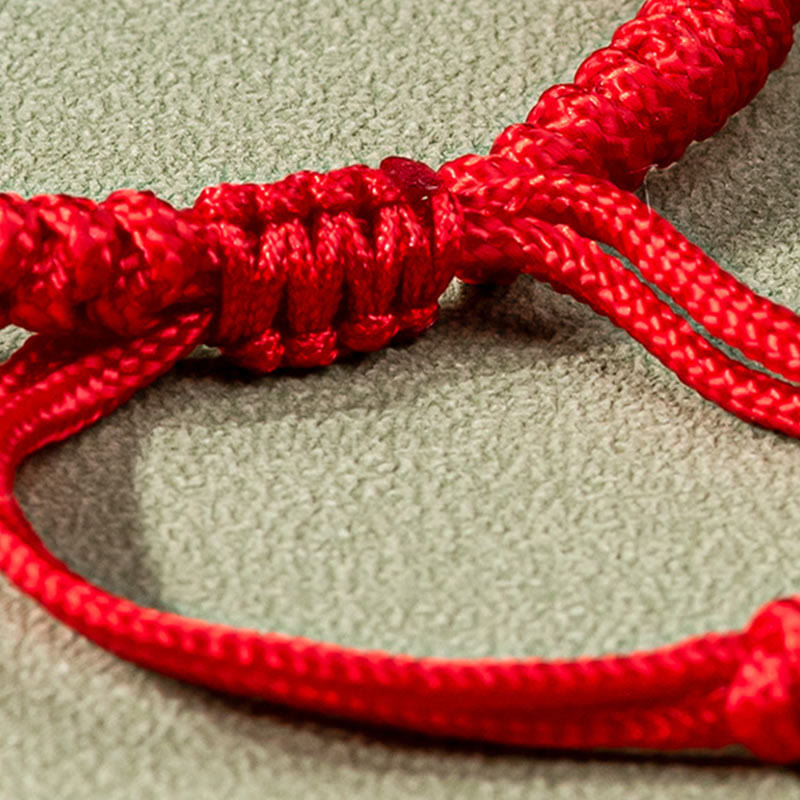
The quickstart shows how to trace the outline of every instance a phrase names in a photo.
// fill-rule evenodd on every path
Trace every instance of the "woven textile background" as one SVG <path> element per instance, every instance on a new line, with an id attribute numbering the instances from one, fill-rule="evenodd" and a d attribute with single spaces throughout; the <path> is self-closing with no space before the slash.
<path id="1" fill-rule="evenodd" d="M 587 308 L 525 278 L 505 290 L 451 286 L 440 323 L 417 342 L 318 371 L 249 378 L 200 352 L 102 423 L 28 460 L 19 476 L 18 495 L 44 539 L 74 570 L 141 603 L 213 620 L 369 647 L 443 656 L 567 656 L 651 647 L 705 631 L 740 626 L 769 598 L 800 589 L 800 442 L 744 424 L 691 392 L 637 344 Z M 323 170 L 400 153 L 436 166 L 465 152 L 486 152 L 503 127 L 522 118 L 548 85 L 570 80 L 579 63 L 637 10 L 640 0 L 195 0 L 191 1 L 11 0 L 0 9 L 0 189 L 27 195 L 58 191 L 101 199 L 117 187 L 148 188 L 176 204 L 189 204 L 206 184 L 275 180 L 300 168 Z M 800 777 L 790 770 L 757 766 L 737 752 L 716 759 L 576 756 L 450 746 L 337 726 L 183 685 L 122 662 L 62 627 L 4 581 L 0 585 L 0 800 L 127 798 L 593 798 L 800 798 Z M 712 140 L 693 146 L 679 165 L 649 178 L 640 195 L 727 268 L 771 298 L 800 309 L 800 52 L 794 52 L 758 98 Z M 0 335 L 3 358 L 24 335 L 15 330 Z"/>

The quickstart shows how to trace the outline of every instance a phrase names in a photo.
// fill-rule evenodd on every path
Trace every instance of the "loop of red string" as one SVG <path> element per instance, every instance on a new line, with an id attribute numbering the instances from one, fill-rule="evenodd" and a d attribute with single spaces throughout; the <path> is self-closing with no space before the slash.
<path id="1" fill-rule="evenodd" d="M 15 324 L 36 332 L 0 369 L 0 566 L 17 585 L 71 627 L 124 658 L 186 680 L 330 714 L 438 735 L 553 748 L 711 748 L 741 743 L 766 760 L 800 760 L 800 598 L 769 603 L 744 632 L 710 634 L 650 653 L 567 661 L 511 660 L 448 661 L 352 650 L 296 638 L 213 625 L 138 606 L 88 583 L 48 552 L 13 498 L 14 472 L 22 459 L 45 444 L 65 438 L 112 411 L 202 342 L 219 346 L 224 355 L 253 370 L 326 365 L 345 353 L 378 349 L 399 335 L 417 335 L 436 320 L 439 296 L 455 274 L 465 281 L 508 281 L 526 272 L 589 305 L 628 332 L 698 393 L 744 419 L 800 437 L 800 344 L 800 319 L 792 311 L 753 293 L 626 190 L 638 187 L 649 168 L 675 162 L 692 141 L 710 136 L 755 95 L 792 46 L 792 26 L 800 20 L 800 0 L 648 0 L 634 20 L 619 27 L 610 46 L 586 58 L 573 83 L 546 91 L 525 122 L 503 131 L 488 156 L 466 155 L 438 169 L 394 156 L 375 169 L 360 164 L 324 174 L 300 172 L 272 185 L 224 185 L 205 189 L 190 209 L 175 209 L 149 192 L 119 190 L 101 202 L 55 194 L 26 200 L 14 194 L 0 194 L 0 324 Z M 690 321 L 774 375 L 736 361 L 711 344 Z M 598 245 L 607 244 L 636 266 L 638 274 Z M 668 296 L 688 317 L 679 316 L 654 290 Z"/>

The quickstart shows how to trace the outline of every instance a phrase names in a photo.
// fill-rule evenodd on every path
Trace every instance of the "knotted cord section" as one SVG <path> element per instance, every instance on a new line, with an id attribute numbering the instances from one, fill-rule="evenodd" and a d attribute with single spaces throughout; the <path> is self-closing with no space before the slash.
<path id="1" fill-rule="evenodd" d="M 214 292 L 213 264 L 208 260 L 201 232 L 187 211 L 178 211 L 149 192 L 119 190 L 102 202 L 63 195 L 43 195 L 26 200 L 13 193 L 0 194 L 0 320 L 32 331 L 95 340 L 112 336 L 132 338 L 157 325 L 161 313 L 172 306 L 207 302 Z"/>
<path id="2" fill-rule="evenodd" d="M 782 65 L 793 43 L 793 25 L 800 20 L 800 0 L 647 0 L 634 19 L 619 26 L 608 46 L 592 53 L 578 69 L 573 83 L 557 85 L 544 92 L 524 122 L 509 126 L 495 141 L 490 153 L 517 161 L 539 171 L 561 168 L 610 180 L 622 189 L 636 189 L 652 166 L 664 167 L 679 159 L 691 142 L 707 138 L 720 129 L 733 114 L 751 101 L 763 86 L 770 71 Z"/>
<path id="3" fill-rule="evenodd" d="M 436 192 L 439 182 L 430 167 L 403 158 L 387 159 L 379 170 L 357 165 L 326 173 L 298 172 L 275 184 L 224 185 L 203 190 L 192 210 L 212 238 L 224 273 L 220 316 L 213 338 L 225 354 L 247 367 L 264 372 L 281 365 L 312 366 L 330 364 L 341 352 L 377 350 L 398 334 L 415 335 L 432 325 L 438 317 L 438 298 L 452 279 L 460 250 L 461 224 L 458 204 L 449 192 Z"/>
<path id="4" fill-rule="evenodd" d="M 0 194 L 0 321 L 38 332 L 91 340 L 113 337 L 127 339 L 144 334 L 179 310 L 215 310 L 207 341 L 249 369 L 266 372 L 280 366 L 321 366 L 348 352 L 377 350 L 398 334 L 415 335 L 432 325 L 438 316 L 438 298 L 453 277 L 463 233 L 458 202 L 448 191 L 438 191 L 438 178 L 429 167 L 406 159 L 392 158 L 379 170 L 357 164 L 327 173 L 300 172 L 273 184 L 225 184 L 204 189 L 191 209 L 176 209 L 150 192 L 119 190 L 100 203 L 64 195 L 45 195 L 26 200 L 15 194 Z"/>
<path id="5" fill-rule="evenodd" d="M 726 711 L 729 728 L 735 738 L 764 760 L 787 763 L 800 760 L 800 596 L 770 602 L 755 615 L 742 639 L 747 653 L 731 683 L 726 697 Z"/>

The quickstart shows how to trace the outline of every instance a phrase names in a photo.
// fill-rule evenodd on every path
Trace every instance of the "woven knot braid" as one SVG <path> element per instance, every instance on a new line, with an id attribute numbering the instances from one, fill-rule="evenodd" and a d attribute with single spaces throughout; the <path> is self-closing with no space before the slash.
<path id="1" fill-rule="evenodd" d="M 204 189 L 191 209 L 177 210 L 148 191 L 120 190 L 101 202 L 61 195 L 38 196 L 27 201 L 15 194 L 0 195 L 0 305 L 6 321 L 35 331 L 97 337 L 104 333 L 129 338 L 151 329 L 167 309 L 217 306 L 217 316 L 208 341 L 248 368 L 265 372 L 282 365 L 315 366 L 328 364 L 343 352 L 377 350 L 398 334 L 417 334 L 435 322 L 438 312 L 437 299 L 452 278 L 459 231 L 459 206 L 447 191 L 432 194 L 439 184 L 433 171 L 415 161 L 387 158 L 383 170 L 356 165 L 323 174 L 302 171 L 273 184 L 221 185 Z"/>
<path id="2" fill-rule="evenodd" d="M 200 233 L 187 212 L 178 211 L 151 193 L 123 190 L 111 194 L 104 202 L 62 195 L 43 195 L 26 200 L 15 194 L 0 194 L 0 314 L 3 320 L 33 331 L 82 337 L 115 334 L 126 338 L 151 328 L 161 311 L 176 303 L 190 303 L 213 293 L 213 281 Z"/>
<path id="3" fill-rule="evenodd" d="M 326 173 L 300 172 L 272 185 L 223 185 L 203 190 L 193 209 L 216 243 L 216 252 L 221 253 L 224 274 L 221 311 L 213 338 L 228 356 L 251 369 L 266 372 L 279 365 L 310 366 L 329 364 L 342 352 L 376 350 L 398 334 L 416 335 L 434 323 L 438 315 L 438 298 L 453 277 L 460 226 L 458 204 L 448 192 L 436 192 L 439 182 L 430 167 L 405 159 L 387 159 L 379 170 L 357 165 Z"/>
<path id="4" fill-rule="evenodd" d="M 694 0 L 690 3 L 678 3 L 673 0 L 647 0 L 634 19 L 617 28 L 610 45 L 595 52 L 581 64 L 573 83 L 557 85 L 544 92 L 524 122 L 510 126 L 496 139 L 491 151 L 537 170 L 563 168 L 611 180 L 617 186 L 631 190 L 639 186 L 652 165 L 664 167 L 678 160 L 692 141 L 705 139 L 721 128 L 729 117 L 749 102 L 762 87 L 770 71 L 781 65 L 792 45 L 792 24 L 800 20 L 799 0 Z"/>

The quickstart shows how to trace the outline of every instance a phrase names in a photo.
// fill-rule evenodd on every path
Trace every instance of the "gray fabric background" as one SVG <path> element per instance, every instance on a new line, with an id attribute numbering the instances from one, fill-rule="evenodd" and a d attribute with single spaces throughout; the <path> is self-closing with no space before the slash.
<path id="1" fill-rule="evenodd" d="M 800 589 L 800 448 L 794 440 L 746 425 L 696 396 L 624 334 L 588 309 L 527 279 L 507 289 L 450 288 L 441 322 L 416 343 L 311 373 L 248 379 L 201 353 L 80 437 L 30 458 L 19 475 L 19 497 L 47 544 L 87 577 L 140 602 L 200 617 L 368 647 L 452 656 L 569 656 L 655 646 L 708 630 L 739 627 L 769 598 Z M 271 181 L 300 168 L 321 170 L 402 153 L 437 165 L 464 152 L 485 152 L 505 125 L 521 119 L 546 87 L 571 78 L 580 61 L 638 9 L 639 0 L 461 0 L 453 4 L 428 0 L 258 0 L 12 2 L 0 10 L 1 189 L 24 193 L 63 192 L 101 198 L 119 186 L 150 188 L 176 204 L 189 204 L 204 185 L 225 181 Z M 800 798 L 795 772 L 756 765 L 737 753 L 722 758 L 577 757 L 451 746 L 345 728 L 205 692 L 125 664 L 62 627 L 5 582 L 0 583 L 0 798 L 624 798 Z M 647 179 L 648 201 L 727 268 L 770 297 L 800 309 L 800 53 L 795 52 L 754 103 L 712 140 L 693 147 L 679 165 Z M 19 331 L 0 334 L 3 357 L 21 340 Z"/>

